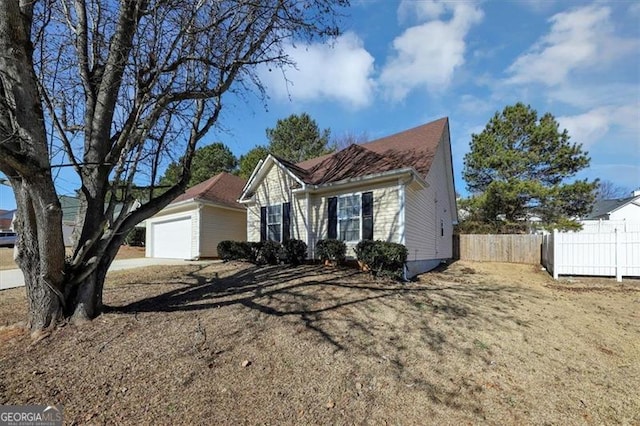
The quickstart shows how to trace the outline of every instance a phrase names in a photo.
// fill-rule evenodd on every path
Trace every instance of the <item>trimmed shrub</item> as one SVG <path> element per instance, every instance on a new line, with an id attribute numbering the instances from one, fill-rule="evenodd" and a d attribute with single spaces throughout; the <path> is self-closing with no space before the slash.
<path id="1" fill-rule="evenodd" d="M 358 243 L 354 249 L 356 256 L 357 260 L 370 267 L 374 262 L 376 254 L 377 243 L 371 240 L 363 240 Z"/>
<path id="2" fill-rule="evenodd" d="M 404 274 L 404 268 L 408 255 L 408 250 L 404 245 L 395 243 L 379 241 L 360 241 L 355 249 L 357 259 L 366 265 L 374 276 L 385 276 L 397 279 L 402 279 Z"/>
<path id="3" fill-rule="evenodd" d="M 283 242 L 281 247 L 280 258 L 284 263 L 294 265 L 300 265 L 306 260 L 307 256 L 307 244 L 303 241 L 295 239 L 291 239 Z"/>
<path id="4" fill-rule="evenodd" d="M 232 260 L 236 260 L 232 247 L 235 242 L 230 240 L 223 240 L 218 243 L 217 247 L 217 251 L 219 258 L 225 261 Z"/>
<path id="5" fill-rule="evenodd" d="M 264 264 L 275 265 L 281 262 L 296 265 L 300 264 L 306 259 L 307 251 L 307 246 L 302 240 L 288 240 L 282 245 L 278 242 L 271 241 L 257 242 L 245 242 L 226 240 L 220 242 L 217 247 L 219 257 L 224 261 L 235 260 L 245 260 L 255 264 Z"/>
<path id="6" fill-rule="evenodd" d="M 327 260 L 334 261 L 340 263 L 344 261 L 346 257 L 346 244 L 342 241 L 334 239 L 325 239 L 319 240 L 316 244 L 316 255 L 322 262 Z"/>
<path id="7" fill-rule="evenodd" d="M 220 242 L 217 247 L 218 255 L 222 260 L 249 260 L 251 256 L 249 243 L 245 242 L 237 241 L 226 240 Z"/>
<path id="8" fill-rule="evenodd" d="M 145 246 L 146 234 L 146 228 L 132 228 L 129 232 L 125 238 L 125 244 L 132 246 L 141 247 Z"/>
<path id="9" fill-rule="evenodd" d="M 246 248 L 247 260 L 252 263 L 256 264 L 260 263 L 258 261 L 262 247 L 263 242 L 248 242 L 244 244 L 246 244 Z"/>
<path id="10" fill-rule="evenodd" d="M 256 262 L 260 264 L 264 264 L 275 265 L 279 263 L 280 252 L 281 250 L 281 245 L 279 242 L 271 241 L 265 241 L 260 243 L 260 245 L 257 251 Z"/>

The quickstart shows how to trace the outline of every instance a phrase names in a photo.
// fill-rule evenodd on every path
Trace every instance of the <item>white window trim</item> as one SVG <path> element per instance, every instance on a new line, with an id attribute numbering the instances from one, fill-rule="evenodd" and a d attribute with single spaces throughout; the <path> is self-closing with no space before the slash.
<path id="1" fill-rule="evenodd" d="M 280 237 L 278 241 L 278 242 L 282 242 L 283 226 L 283 206 L 281 202 L 279 205 L 268 205 L 267 208 L 266 222 L 267 232 L 266 231 L 267 235 L 267 241 L 272 241 L 269 237 L 269 226 L 278 223 L 280 228 Z M 269 209 L 272 207 L 279 207 L 280 212 L 279 214 L 280 218 L 279 222 L 271 223 L 270 224 L 269 217 Z"/>
<path id="2" fill-rule="evenodd" d="M 358 242 L 362 240 L 362 228 L 363 224 L 362 215 L 362 192 L 355 193 L 343 194 L 337 197 L 336 213 L 337 229 L 337 239 L 345 242 L 346 243 Z M 341 232 L 341 228 L 340 224 L 341 220 L 339 215 L 340 207 L 340 199 L 349 198 L 357 195 L 359 203 L 359 213 L 358 217 L 359 223 L 358 232 L 358 239 L 354 240 L 346 240 L 342 238 Z"/>

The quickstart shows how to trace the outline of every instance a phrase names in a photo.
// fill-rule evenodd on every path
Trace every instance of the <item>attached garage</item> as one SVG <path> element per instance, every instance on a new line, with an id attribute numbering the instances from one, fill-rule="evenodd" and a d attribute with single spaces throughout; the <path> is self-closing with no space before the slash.
<path id="1" fill-rule="evenodd" d="M 150 235 L 151 246 L 152 252 L 150 257 L 161 258 L 192 259 L 192 221 L 191 216 L 183 216 L 165 221 L 151 222 L 149 231 Z"/>
<path id="2" fill-rule="evenodd" d="M 189 189 L 156 215 L 146 221 L 146 256 L 157 258 L 189 259 L 214 258 L 218 256 L 217 246 L 220 241 L 227 240 L 246 241 L 246 208 L 236 201 L 239 197 L 246 182 L 240 178 L 224 172 Z"/>

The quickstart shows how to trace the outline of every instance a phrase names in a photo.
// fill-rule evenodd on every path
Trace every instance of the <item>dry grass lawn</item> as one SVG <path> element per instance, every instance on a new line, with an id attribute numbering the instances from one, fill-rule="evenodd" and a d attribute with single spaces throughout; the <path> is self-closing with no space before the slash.
<path id="1" fill-rule="evenodd" d="M 0 270 L 18 269 L 18 267 L 13 259 L 13 248 L 0 247 Z M 139 258 L 145 256 L 145 251 L 144 247 L 135 247 L 127 246 L 123 245 L 118 252 L 116 259 L 120 259 Z M 70 249 L 67 249 L 69 255 L 71 254 Z"/>
<path id="2" fill-rule="evenodd" d="M 160 267 L 110 273 L 104 298 L 110 310 L 89 324 L 62 327 L 36 344 L 14 323 L 25 318 L 24 289 L 0 292 L 0 327 L 0 356 L 0 404 L 63 404 L 67 424 L 480 424 L 640 424 L 640 281 L 627 280 L 621 285 L 607 279 L 589 279 L 555 282 L 534 266 L 457 262 L 443 270 L 423 275 L 417 283 L 397 284 L 376 281 L 352 270 L 315 266 L 258 268 L 240 262 L 206 266 Z"/>

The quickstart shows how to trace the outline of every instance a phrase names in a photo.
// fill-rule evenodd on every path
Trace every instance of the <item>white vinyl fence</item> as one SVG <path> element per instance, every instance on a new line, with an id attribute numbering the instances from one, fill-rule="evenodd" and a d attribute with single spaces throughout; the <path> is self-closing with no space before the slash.
<path id="1" fill-rule="evenodd" d="M 617 281 L 621 281 L 623 276 L 640 277 L 640 229 L 636 230 L 636 226 L 616 227 L 611 224 L 598 231 L 594 227 L 587 227 L 580 232 L 561 232 L 555 231 L 551 234 L 543 237 L 542 258 L 543 264 L 556 280 L 561 275 L 615 276 Z"/>

